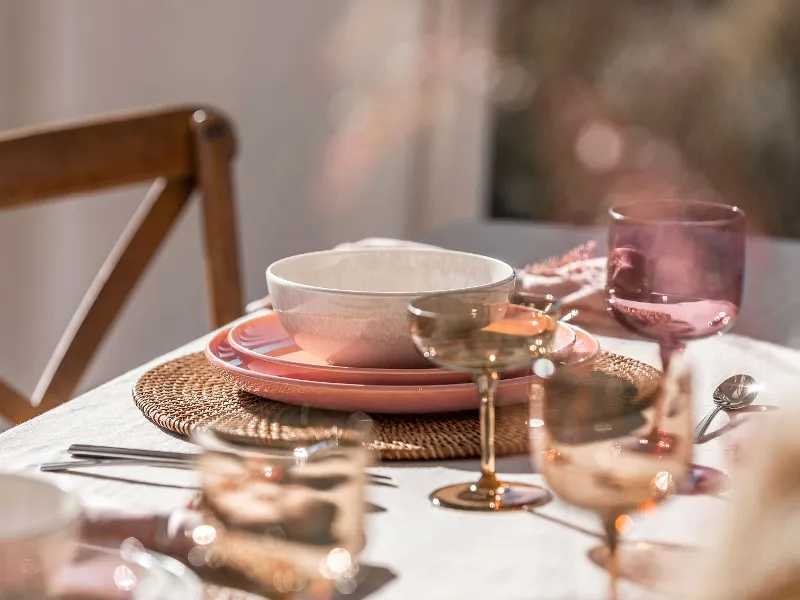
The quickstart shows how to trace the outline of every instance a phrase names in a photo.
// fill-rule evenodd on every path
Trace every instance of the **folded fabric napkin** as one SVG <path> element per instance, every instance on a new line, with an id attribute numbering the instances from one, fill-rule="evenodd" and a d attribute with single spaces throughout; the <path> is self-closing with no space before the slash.
<path id="1" fill-rule="evenodd" d="M 630 337 L 629 333 L 610 317 L 606 308 L 605 288 L 606 282 L 606 257 L 593 257 L 597 242 L 591 241 L 570 251 L 560 258 L 551 258 L 539 263 L 532 263 L 518 273 L 519 289 L 534 294 L 550 294 L 560 299 L 563 312 L 574 311 L 574 315 L 568 318 L 569 322 L 584 328 L 595 334 L 622 337 Z"/>
<path id="2" fill-rule="evenodd" d="M 596 334 L 623 337 L 631 337 L 629 333 L 608 316 L 605 305 L 606 258 L 593 256 L 597 244 L 593 240 L 568 252 L 564 256 L 533 263 L 517 272 L 520 289 L 533 294 L 550 294 L 560 299 L 564 312 L 576 311 L 568 320 L 573 324 L 583 327 Z M 340 244 L 333 250 L 386 247 L 437 248 L 430 245 L 388 238 L 367 238 L 356 242 Z M 247 312 L 272 307 L 268 296 L 251 303 L 245 308 Z"/>

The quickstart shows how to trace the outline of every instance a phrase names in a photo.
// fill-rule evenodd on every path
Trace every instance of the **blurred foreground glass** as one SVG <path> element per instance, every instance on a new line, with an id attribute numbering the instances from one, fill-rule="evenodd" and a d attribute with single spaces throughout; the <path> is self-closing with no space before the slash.
<path id="1" fill-rule="evenodd" d="M 236 586 L 260 593 L 279 594 L 297 599 L 334 597 L 338 591 L 349 594 L 357 588 L 359 567 L 357 558 L 366 543 L 363 527 L 365 482 L 364 471 L 369 456 L 360 440 L 346 441 L 338 436 L 280 452 L 256 439 L 205 430 L 195 435 L 204 452 L 199 461 L 202 478 L 202 510 L 207 523 L 193 531 L 194 555 L 188 556 L 191 563 L 223 570 Z"/>
<path id="2" fill-rule="evenodd" d="M 619 550 L 618 539 L 631 522 L 627 512 L 648 508 L 669 498 L 679 490 L 687 478 L 692 451 L 692 374 L 684 361 L 674 361 L 668 376 L 663 377 L 660 386 L 650 386 L 601 371 L 582 372 L 559 369 L 540 386 L 533 387 L 531 406 L 531 422 L 540 425 L 532 430 L 532 453 L 535 466 L 544 476 L 551 490 L 566 502 L 595 512 L 602 520 L 608 548 L 603 559 L 611 575 L 611 597 L 616 598 L 616 576 L 619 571 L 641 570 L 643 565 L 658 560 L 658 545 L 639 544 Z M 644 444 L 639 449 L 643 434 L 650 430 L 659 413 L 664 435 L 659 446 Z"/>
<path id="3" fill-rule="evenodd" d="M 432 492 L 431 499 L 434 504 L 464 510 L 489 511 L 510 510 L 549 501 L 549 492 L 537 486 L 499 481 L 495 473 L 495 394 L 500 373 L 530 368 L 535 359 L 548 356 L 557 321 L 542 312 L 524 305 L 513 305 L 514 294 L 502 291 L 445 293 L 420 297 L 408 306 L 412 338 L 423 355 L 435 364 L 447 369 L 471 372 L 476 385 L 480 402 L 481 478 L 476 484 L 466 483 L 448 486 Z"/>
<path id="4" fill-rule="evenodd" d="M 70 563 L 78 547 L 82 518 L 82 510 L 77 496 L 47 481 L 19 474 L 3 473 L 0 477 L 0 599 L 22 598 L 35 599 L 52 597 L 53 590 L 57 588 L 60 571 Z"/>
<path id="5" fill-rule="evenodd" d="M 741 302 L 744 273 L 745 247 L 745 214 L 736 207 L 715 203 L 685 200 L 655 200 L 610 209 L 611 222 L 609 232 L 607 291 L 608 309 L 619 323 L 634 332 L 657 341 L 660 346 L 663 372 L 668 372 L 670 357 L 689 341 L 725 332 L 735 323 Z"/>

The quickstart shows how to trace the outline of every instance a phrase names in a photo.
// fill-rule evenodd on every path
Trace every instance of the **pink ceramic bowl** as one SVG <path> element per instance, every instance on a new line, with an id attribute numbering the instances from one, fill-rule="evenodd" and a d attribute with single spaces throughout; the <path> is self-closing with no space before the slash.
<path id="1" fill-rule="evenodd" d="M 422 294 L 448 291 L 513 290 L 515 279 L 514 268 L 498 260 L 478 255 L 441 249 L 370 248 L 315 252 L 282 259 L 272 264 L 266 274 L 270 297 L 281 324 L 299 347 L 332 365 L 367 368 L 414 368 L 432 366 L 418 352 L 410 337 L 406 306 L 411 300 Z"/>

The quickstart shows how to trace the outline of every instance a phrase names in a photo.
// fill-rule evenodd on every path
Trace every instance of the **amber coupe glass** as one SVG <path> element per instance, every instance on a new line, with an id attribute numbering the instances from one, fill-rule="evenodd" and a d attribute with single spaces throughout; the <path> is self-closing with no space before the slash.
<path id="1" fill-rule="evenodd" d="M 556 325 L 555 318 L 524 304 L 514 304 L 515 294 L 506 292 L 493 291 L 489 292 L 446 293 L 421 297 L 408 305 L 412 337 L 420 352 L 433 363 L 444 368 L 470 372 L 476 384 L 480 409 L 481 457 L 481 476 L 478 482 L 452 485 L 436 490 L 430 497 L 435 505 L 465 510 L 488 511 L 512 510 L 549 501 L 549 492 L 537 486 L 500 481 L 495 472 L 495 392 L 500 374 L 532 366 L 533 362 L 549 354 Z"/>

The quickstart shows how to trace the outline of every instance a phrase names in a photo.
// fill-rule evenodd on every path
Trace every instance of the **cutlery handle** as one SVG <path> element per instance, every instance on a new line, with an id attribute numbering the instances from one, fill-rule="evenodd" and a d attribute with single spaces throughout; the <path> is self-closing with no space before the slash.
<path id="1" fill-rule="evenodd" d="M 77 458 L 85 458 L 106 459 L 121 458 L 143 460 L 154 462 L 161 461 L 175 463 L 194 463 L 201 454 L 199 453 L 158 451 L 154 450 L 110 447 L 82 444 L 73 444 L 67 449 L 70 455 Z M 337 440 L 333 438 L 328 438 L 304 448 L 299 448 L 292 451 L 284 451 L 272 453 L 262 453 L 261 457 L 279 460 L 294 460 L 311 457 L 337 444 Z"/>
<path id="2" fill-rule="evenodd" d="M 196 453 L 171 452 L 141 449 L 136 449 L 109 447 L 78 444 L 73 444 L 68 449 L 69 454 L 76 457 L 103 458 L 117 458 L 146 459 L 155 461 L 186 462 L 192 462 L 200 455 Z"/>
<path id="3" fill-rule="evenodd" d="M 713 420 L 716 416 L 723 408 L 720 406 L 716 406 L 697 426 L 694 431 L 694 441 L 698 442 L 710 425 Z"/>
<path id="4" fill-rule="evenodd" d="M 70 461 L 45 463 L 40 465 L 40 471 L 45 472 L 59 472 L 77 468 L 120 465 L 131 466 L 151 466 L 180 469 L 193 469 L 192 464 L 184 461 L 178 462 L 162 460 L 133 459 L 127 458 L 111 458 L 103 459 L 95 458 Z"/>
<path id="5" fill-rule="evenodd" d="M 90 458 L 70 461 L 43 463 L 39 466 L 41 472 L 62 472 L 74 469 L 109 466 L 148 466 L 187 470 L 193 470 L 195 465 L 185 462 L 173 462 L 162 460 L 155 461 L 143 459 L 117 458 Z M 364 471 L 366 483 L 371 484 L 389 486 L 394 486 L 392 478 L 387 475 L 371 473 Z"/>

